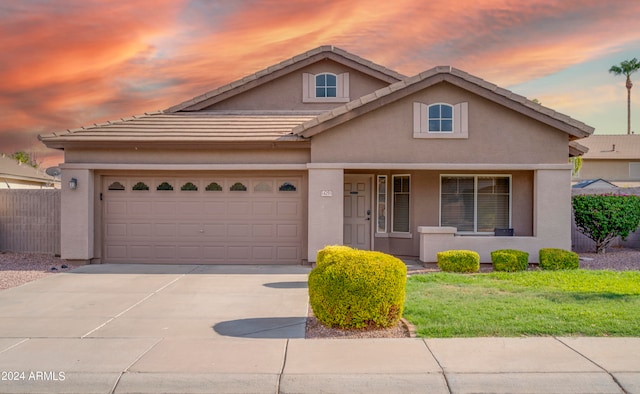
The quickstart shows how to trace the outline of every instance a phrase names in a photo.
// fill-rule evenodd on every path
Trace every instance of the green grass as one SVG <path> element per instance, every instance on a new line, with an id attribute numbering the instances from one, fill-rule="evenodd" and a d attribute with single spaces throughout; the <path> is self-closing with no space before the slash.
<path id="1" fill-rule="evenodd" d="M 433 273 L 408 277 L 404 317 L 416 326 L 417 336 L 426 337 L 540 336 L 552 335 L 567 336 L 640 336 L 640 271 L 608 271 L 573 270 L 569 271 L 530 271 L 514 273 L 499 272 L 469 275 L 446 273 Z"/>

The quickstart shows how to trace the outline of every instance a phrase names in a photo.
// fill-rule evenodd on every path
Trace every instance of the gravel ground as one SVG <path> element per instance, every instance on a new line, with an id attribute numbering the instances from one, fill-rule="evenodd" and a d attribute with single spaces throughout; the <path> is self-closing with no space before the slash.
<path id="1" fill-rule="evenodd" d="M 28 282 L 59 272 L 67 271 L 61 266 L 66 265 L 65 261 L 53 256 L 44 254 L 20 253 L 0 252 L 0 290 L 16 287 Z"/>
<path id="2" fill-rule="evenodd" d="M 0 253 L 0 290 L 15 287 L 34 280 L 68 270 L 65 261 L 53 256 L 42 254 L 14 253 Z M 365 330 L 344 330 L 328 328 L 320 323 L 309 309 L 306 330 L 306 338 L 395 338 L 412 337 L 414 328 L 407 322 L 403 320 L 393 327 L 387 329 Z M 610 248 L 606 254 L 580 253 L 581 258 L 580 267 L 586 269 L 631 270 L 640 270 L 640 250 L 624 248 Z M 428 264 L 424 269 L 410 272 L 412 274 L 437 271 L 437 266 Z M 490 265 L 483 264 L 482 271 L 486 272 L 491 270 Z"/>

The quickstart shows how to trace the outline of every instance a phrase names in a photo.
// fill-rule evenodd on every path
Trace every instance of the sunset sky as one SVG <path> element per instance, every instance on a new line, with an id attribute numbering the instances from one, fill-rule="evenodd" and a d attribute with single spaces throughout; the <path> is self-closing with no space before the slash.
<path id="1" fill-rule="evenodd" d="M 62 152 L 48 149 L 37 140 L 37 135 L 163 109 L 321 45 L 333 45 L 409 76 L 439 65 L 450 65 L 525 96 L 595 127 L 597 134 L 626 134 L 626 93 L 624 77 L 607 73 L 611 66 L 640 55 L 640 0 L 561 0 L 392 0 L 67 0 L 18 0 L 0 2 L 0 152 L 11 153 L 22 149 L 36 155 L 44 168 L 62 162 Z M 632 89 L 632 129 L 640 133 L 640 72 L 631 76 L 638 86 Z"/>

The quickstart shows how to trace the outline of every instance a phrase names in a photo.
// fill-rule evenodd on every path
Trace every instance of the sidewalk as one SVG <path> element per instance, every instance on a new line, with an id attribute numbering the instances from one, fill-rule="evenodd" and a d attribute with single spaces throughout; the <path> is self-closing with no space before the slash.
<path id="1" fill-rule="evenodd" d="M 0 393 L 9 393 L 439 393 L 640 393 L 640 338 L 562 338 L 544 337 L 522 338 L 402 339 L 304 339 L 307 302 L 306 278 L 308 267 L 266 267 L 132 266 L 89 266 L 53 276 L 16 288 L 0 292 Z"/>
<path id="2" fill-rule="evenodd" d="M 315 393 L 323 392 L 336 393 L 640 393 L 640 338 L 535 338 L 403 339 L 316 340 L 294 339 L 173 339 L 131 338 L 1 339 L 0 346 L 5 350 L 0 355 L 0 369 L 3 373 L 0 392 L 27 393 Z M 11 381 L 4 373 L 11 372 L 25 372 L 24 377 Z"/>

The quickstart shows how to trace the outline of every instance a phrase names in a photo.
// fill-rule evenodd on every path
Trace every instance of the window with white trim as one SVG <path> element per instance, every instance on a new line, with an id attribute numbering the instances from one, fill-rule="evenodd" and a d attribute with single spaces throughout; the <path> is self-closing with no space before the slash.
<path id="1" fill-rule="evenodd" d="M 428 106 L 428 133 L 453 133 L 453 106 L 446 104 L 433 104 Z"/>
<path id="2" fill-rule="evenodd" d="M 511 175 L 441 175 L 440 225 L 456 227 L 458 232 L 465 233 L 493 234 L 496 228 L 511 228 Z"/>
<path id="3" fill-rule="evenodd" d="M 413 116 L 414 114 L 413 138 L 468 138 L 468 102 L 462 102 L 454 105 L 446 103 L 435 103 L 427 104 L 418 102 L 414 102 Z"/>
<path id="4" fill-rule="evenodd" d="M 336 74 L 327 72 L 317 74 L 303 73 L 303 102 L 349 102 L 349 73 Z"/>
<path id="5" fill-rule="evenodd" d="M 410 230 L 410 175 L 392 175 L 393 200 L 392 205 L 393 209 L 392 214 L 392 232 L 397 232 L 408 233 Z"/>
<path id="6" fill-rule="evenodd" d="M 381 233 L 387 233 L 387 175 L 379 175 L 377 178 L 377 206 L 376 215 L 377 219 L 376 232 Z"/>

